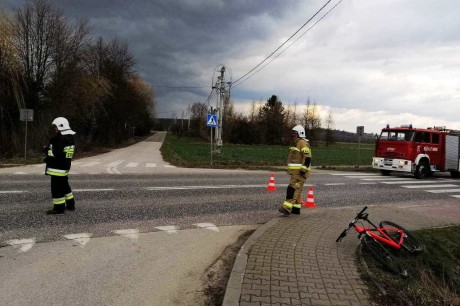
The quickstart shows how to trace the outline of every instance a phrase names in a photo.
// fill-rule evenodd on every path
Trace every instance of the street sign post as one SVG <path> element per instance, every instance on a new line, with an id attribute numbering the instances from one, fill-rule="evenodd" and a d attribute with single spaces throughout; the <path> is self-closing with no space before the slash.
<path id="1" fill-rule="evenodd" d="M 20 109 L 20 121 L 25 121 L 25 144 L 24 155 L 26 161 L 27 159 L 27 137 L 28 121 L 33 122 L 34 113 L 33 109 Z"/>
<path id="2" fill-rule="evenodd" d="M 358 168 L 359 166 L 360 160 L 360 156 L 361 138 L 364 134 L 364 126 L 357 126 L 357 132 L 359 145 L 358 152 Z"/>
<path id="3" fill-rule="evenodd" d="M 214 129 L 217 125 L 217 115 L 212 114 L 208 114 L 207 117 L 207 126 L 211 127 L 211 152 L 210 150 L 211 158 L 211 166 L 212 166 L 213 148 L 213 127 Z"/>

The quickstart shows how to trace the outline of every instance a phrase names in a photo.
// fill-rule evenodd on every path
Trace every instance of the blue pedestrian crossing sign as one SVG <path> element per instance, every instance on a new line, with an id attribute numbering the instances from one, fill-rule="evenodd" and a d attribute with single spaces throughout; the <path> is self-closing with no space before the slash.
<path id="1" fill-rule="evenodd" d="M 218 126 L 217 125 L 217 115 L 208 114 L 207 117 L 207 126 L 214 127 Z"/>

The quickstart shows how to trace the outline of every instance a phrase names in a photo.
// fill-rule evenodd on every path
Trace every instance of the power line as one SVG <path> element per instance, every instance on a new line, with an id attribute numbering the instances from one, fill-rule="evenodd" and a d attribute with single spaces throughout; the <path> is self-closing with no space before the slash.
<path id="1" fill-rule="evenodd" d="M 235 87 L 250 79 L 253 76 L 259 72 L 281 55 L 295 43 L 306 34 L 314 27 L 342 2 L 344 0 L 341 0 L 338 2 L 328 11 L 318 20 L 309 28 L 305 31 L 297 38 L 290 44 L 279 53 L 276 55 L 268 62 L 253 73 L 244 79 L 234 86 Z"/>
<path id="2" fill-rule="evenodd" d="M 279 50 L 290 40 L 302 29 L 317 15 L 333 0 L 328 0 L 314 15 L 310 18 L 295 32 L 284 42 L 276 49 L 262 61 L 245 74 L 231 84 L 234 86 L 233 87 L 240 85 L 235 83 L 237 83 L 255 70 L 265 62 Z M 237 84 L 235 85 L 232 84 Z"/>

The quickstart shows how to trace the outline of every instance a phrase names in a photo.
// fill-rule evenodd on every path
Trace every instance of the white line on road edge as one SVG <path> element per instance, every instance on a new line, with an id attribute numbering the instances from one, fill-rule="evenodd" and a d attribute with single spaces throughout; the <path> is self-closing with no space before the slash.
<path id="1" fill-rule="evenodd" d="M 130 162 L 132 163 L 128 163 L 126 166 L 126 167 L 133 168 L 137 167 L 139 163 L 135 162 Z"/>
<path id="2" fill-rule="evenodd" d="M 426 190 L 427 192 L 434 193 L 445 193 L 460 192 L 460 189 L 441 189 L 439 190 Z"/>
<path id="3" fill-rule="evenodd" d="M 179 228 L 176 226 L 158 226 L 160 227 L 155 227 L 155 228 L 160 230 L 163 231 L 167 232 L 168 234 L 177 233 L 177 232 Z"/>
<path id="4" fill-rule="evenodd" d="M 458 185 L 450 184 L 443 184 L 435 185 L 429 184 L 431 185 L 416 185 L 402 186 L 400 187 L 409 188 L 439 188 L 454 187 L 458 187 Z"/>
<path id="5" fill-rule="evenodd" d="M 16 172 L 13 174 L 18 175 L 25 175 L 29 173 L 24 172 Z"/>
<path id="6" fill-rule="evenodd" d="M 157 164 L 155 163 L 146 163 L 146 167 L 148 168 L 157 167 Z"/>
<path id="7" fill-rule="evenodd" d="M 327 183 L 329 184 L 325 184 L 323 185 L 330 186 L 336 186 L 345 185 L 345 183 Z"/>
<path id="8" fill-rule="evenodd" d="M 34 246 L 35 242 L 35 238 L 30 238 L 32 239 L 15 239 L 7 241 L 7 245 L 8 244 L 15 247 L 18 246 L 20 246 L 19 252 L 26 252 L 32 248 Z"/>
<path id="9" fill-rule="evenodd" d="M 137 229 L 126 229 L 124 230 L 114 230 L 113 232 L 116 234 L 123 236 L 132 240 L 136 243 L 139 237 L 139 230 Z"/>
<path id="10" fill-rule="evenodd" d="M 409 180 L 405 181 L 394 181 L 382 182 L 380 183 L 387 184 L 415 184 L 432 183 L 438 183 L 437 181 L 419 180 Z"/>
<path id="11" fill-rule="evenodd" d="M 451 197 L 460 198 L 460 195 L 451 195 Z"/>
<path id="12" fill-rule="evenodd" d="M 215 224 L 209 223 L 198 223 L 196 224 L 192 224 L 194 225 L 201 228 L 206 229 L 208 229 L 215 232 L 219 232 L 219 230 Z"/>
<path id="13" fill-rule="evenodd" d="M 164 187 L 144 187 L 148 190 L 156 191 L 169 190 L 181 190 L 202 189 L 219 189 L 240 188 L 265 188 L 268 186 L 266 185 L 220 185 L 216 186 L 190 186 Z M 277 184 L 277 186 L 285 187 L 289 185 L 287 184 Z M 308 186 L 312 186 L 314 185 L 310 185 Z"/>
<path id="14" fill-rule="evenodd" d="M 73 191 L 80 192 L 84 192 L 101 191 L 113 191 L 116 189 L 112 188 L 106 188 L 104 189 L 73 189 Z"/>
<path id="15" fill-rule="evenodd" d="M 78 234 L 74 234 L 64 235 L 63 237 L 69 240 L 73 240 L 79 243 L 80 247 L 84 248 L 89 241 L 93 234 L 89 233 L 76 233 Z"/>
<path id="16" fill-rule="evenodd" d="M 0 191 L 0 194 L 4 194 L 17 193 L 23 193 L 28 191 L 11 190 L 9 191 Z"/>

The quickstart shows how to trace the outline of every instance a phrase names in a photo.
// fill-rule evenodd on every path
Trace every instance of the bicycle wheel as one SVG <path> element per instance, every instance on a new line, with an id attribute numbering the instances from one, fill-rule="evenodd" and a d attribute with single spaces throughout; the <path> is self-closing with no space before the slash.
<path id="1" fill-rule="evenodd" d="M 377 241 L 373 238 L 368 236 L 364 236 L 361 241 L 366 250 L 378 261 L 382 264 L 390 271 L 406 278 L 408 274 L 405 268 L 397 262 L 397 260 L 381 243 Z"/>
<path id="2" fill-rule="evenodd" d="M 402 243 L 402 247 L 411 253 L 419 253 L 423 251 L 423 245 L 419 241 L 412 233 L 401 226 L 393 222 L 384 220 L 380 222 L 380 227 L 390 227 L 395 228 L 404 232 L 403 242 Z M 387 231 L 383 230 L 395 243 L 399 243 L 400 233 L 392 231 Z"/>

